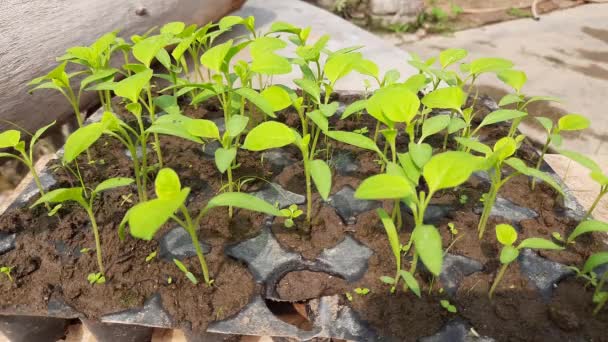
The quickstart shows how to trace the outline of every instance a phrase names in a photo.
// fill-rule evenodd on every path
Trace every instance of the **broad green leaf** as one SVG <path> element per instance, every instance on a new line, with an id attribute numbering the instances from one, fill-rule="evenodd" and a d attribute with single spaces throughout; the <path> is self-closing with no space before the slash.
<path id="1" fill-rule="evenodd" d="M 418 185 L 421 172 L 414 162 L 411 157 L 411 155 L 408 151 L 408 153 L 398 153 L 399 162 L 406 176 L 413 184 Z"/>
<path id="2" fill-rule="evenodd" d="M 14 130 L 8 130 L 1 133 L 0 134 L 0 148 L 14 147 L 15 146 L 19 143 L 21 135 L 20 131 Z"/>
<path id="3" fill-rule="evenodd" d="M 227 16 L 222 18 L 219 22 L 219 26 L 220 30 L 226 30 L 236 25 L 243 23 L 243 18 L 239 16 Z"/>
<path id="4" fill-rule="evenodd" d="M 568 242 L 572 242 L 579 236 L 583 234 L 594 232 L 608 232 L 608 223 L 603 222 L 595 220 L 587 220 L 579 223 L 578 225 L 570 235 L 567 240 Z"/>
<path id="5" fill-rule="evenodd" d="M 237 151 L 235 147 L 227 149 L 220 147 L 215 152 L 215 162 L 216 166 L 221 173 L 223 173 L 229 168 L 236 157 Z"/>
<path id="6" fill-rule="evenodd" d="M 309 95 L 314 99 L 316 103 L 320 103 L 320 89 L 318 85 L 317 85 L 315 81 L 308 79 L 295 79 L 293 82 L 305 92 Z"/>
<path id="7" fill-rule="evenodd" d="M 166 70 L 172 70 L 173 68 L 171 62 L 171 58 L 168 52 L 163 48 L 160 48 L 155 56 L 155 57 L 158 62 L 165 67 Z"/>
<path id="8" fill-rule="evenodd" d="M 508 60 L 500 58 L 495 58 L 488 57 L 484 58 L 479 58 L 471 62 L 470 65 L 469 72 L 474 75 L 477 76 L 483 73 L 490 72 L 499 72 L 509 68 L 513 67 L 513 63 Z"/>
<path id="9" fill-rule="evenodd" d="M 291 65 L 287 59 L 273 52 L 288 46 L 285 42 L 278 38 L 265 36 L 256 38 L 250 45 L 250 49 L 252 58 L 251 66 L 251 70 L 260 74 L 273 75 L 290 73 L 292 69 Z"/>
<path id="10" fill-rule="evenodd" d="M 447 128 L 448 132 L 448 134 L 452 134 L 459 131 L 463 129 L 467 126 L 466 122 L 462 119 L 458 117 L 452 117 L 449 124 Z"/>
<path id="11" fill-rule="evenodd" d="M 431 145 L 424 143 L 418 144 L 411 142 L 408 146 L 409 154 L 412 160 L 418 168 L 418 169 L 422 169 L 426 163 L 431 159 L 433 150 Z"/>
<path id="12" fill-rule="evenodd" d="M 363 135 L 357 133 L 344 131 L 326 131 L 325 135 L 335 140 L 357 147 L 377 152 L 378 154 L 382 154 L 373 140 Z"/>
<path id="13" fill-rule="evenodd" d="M 468 54 L 466 50 L 457 48 L 450 48 L 440 52 L 439 56 L 439 60 L 442 68 L 446 68 L 448 66 L 465 58 Z"/>
<path id="14" fill-rule="evenodd" d="M 82 195 L 82 187 L 76 187 L 74 188 L 62 188 L 53 190 L 48 192 L 42 196 L 33 204 L 29 207 L 32 208 L 43 203 L 60 203 L 68 201 L 74 201 L 80 204 L 83 208 L 87 208 L 87 204 Z"/>
<path id="15" fill-rule="evenodd" d="M 420 106 L 420 101 L 416 95 L 408 89 L 406 87 L 394 85 L 389 87 L 383 88 L 379 90 L 371 97 L 367 100 L 367 109 L 369 113 L 381 122 L 384 116 L 393 122 L 403 122 L 410 123 L 416 115 Z"/>
<path id="16" fill-rule="evenodd" d="M 404 178 L 408 178 L 403 168 L 399 164 L 391 162 L 387 162 L 386 165 L 386 174 L 399 176 Z"/>
<path id="17" fill-rule="evenodd" d="M 584 273 L 588 273 L 592 271 L 599 266 L 608 263 L 608 252 L 600 252 L 592 255 L 588 258 L 583 267 L 582 272 Z"/>
<path id="18" fill-rule="evenodd" d="M 389 69 L 385 74 L 383 78 L 382 83 L 383 86 L 387 86 L 393 84 L 397 82 L 401 76 L 399 71 L 396 69 Z"/>
<path id="19" fill-rule="evenodd" d="M 507 245 L 502 248 L 500 255 L 500 262 L 503 264 L 509 264 L 513 262 L 519 255 L 519 250 L 511 245 Z"/>
<path id="20" fill-rule="evenodd" d="M 455 137 L 456 141 L 463 146 L 468 148 L 474 151 L 482 153 L 487 156 L 488 155 L 492 154 L 492 149 L 488 146 L 478 141 L 471 138 Z"/>
<path id="21" fill-rule="evenodd" d="M 261 92 L 261 96 L 265 98 L 270 105 L 273 111 L 279 111 L 284 109 L 290 106 L 292 102 L 290 97 L 286 90 L 279 86 L 275 85 L 268 87 Z"/>
<path id="22" fill-rule="evenodd" d="M 329 127 L 329 123 L 327 117 L 323 115 L 321 111 L 319 110 L 313 110 L 315 111 L 308 112 L 306 115 L 310 120 L 314 122 L 317 127 L 318 127 L 324 132 L 328 131 Z"/>
<path id="23" fill-rule="evenodd" d="M 185 23 L 181 22 L 169 22 L 161 27 L 160 32 L 162 34 L 167 34 L 176 35 L 182 32 L 185 28 Z"/>
<path id="24" fill-rule="evenodd" d="M 428 84 L 428 80 L 426 76 L 423 74 L 417 74 L 410 76 L 403 84 L 403 86 L 407 88 L 412 92 L 416 94 L 421 90 Z"/>
<path id="25" fill-rule="evenodd" d="M 175 197 L 180 194 L 181 190 L 181 183 L 179 177 L 175 171 L 169 168 L 162 168 L 158 173 L 155 180 L 155 193 L 159 199 L 169 199 Z"/>
<path id="26" fill-rule="evenodd" d="M 314 44 L 310 45 L 302 46 L 298 46 L 296 49 L 296 54 L 300 57 L 306 61 L 318 61 L 320 54 L 325 47 L 330 38 L 327 34 L 320 37 Z"/>
<path id="27" fill-rule="evenodd" d="M 608 185 L 608 175 L 605 174 L 601 172 L 592 171 L 590 175 L 592 179 L 601 185 L 604 186 Z"/>
<path id="28" fill-rule="evenodd" d="M 185 127 L 189 134 L 198 137 L 212 139 L 220 139 L 219 130 L 217 126 L 213 121 L 204 119 L 191 119 L 193 120 L 188 120 L 184 123 Z"/>
<path id="29" fill-rule="evenodd" d="M 541 101 L 556 102 L 560 103 L 563 101 L 559 98 L 550 96 L 533 96 L 525 103 L 523 107 L 525 108 L 526 107 L 531 103 Z"/>
<path id="30" fill-rule="evenodd" d="M 568 114 L 558 119 L 558 126 L 560 130 L 565 131 L 583 130 L 589 127 L 590 123 L 589 119 L 581 115 L 577 114 Z"/>
<path id="31" fill-rule="evenodd" d="M 395 279 L 391 277 L 387 276 L 381 276 L 379 279 L 384 283 L 392 285 L 395 284 Z"/>
<path id="32" fill-rule="evenodd" d="M 319 107 L 320 110 L 323 115 L 328 118 L 334 115 L 339 107 L 339 102 L 335 101 L 332 102 L 327 104 L 320 104 Z"/>
<path id="33" fill-rule="evenodd" d="M 523 102 L 525 98 L 521 95 L 515 94 L 507 94 L 499 101 L 498 106 L 503 107 L 511 104 Z"/>
<path id="34" fill-rule="evenodd" d="M 282 123 L 274 121 L 266 121 L 255 127 L 248 133 L 243 144 L 243 148 L 254 151 L 260 151 L 268 149 L 282 147 L 295 142 L 295 137 L 293 131 L 286 125 Z"/>
<path id="35" fill-rule="evenodd" d="M 562 195 L 564 195 L 563 191 L 561 187 L 552 177 L 547 174 L 543 172 L 527 166 L 522 160 L 515 158 L 508 158 L 505 162 L 511 167 L 517 171 L 525 175 L 535 177 L 540 179 L 550 185 Z"/>
<path id="36" fill-rule="evenodd" d="M 399 274 L 403 279 L 408 288 L 413 291 L 415 295 L 420 298 L 421 296 L 421 292 L 420 287 L 418 282 L 413 275 L 409 272 L 404 270 L 400 270 Z"/>
<path id="37" fill-rule="evenodd" d="M 446 115 L 438 115 L 428 118 L 423 122 L 422 129 L 422 134 L 419 141 L 421 142 L 428 137 L 437 133 L 447 128 L 451 122 L 450 115 L 444 114 Z"/>
<path id="38" fill-rule="evenodd" d="M 339 120 L 343 120 L 347 118 L 353 114 L 363 111 L 366 107 L 367 103 L 367 100 L 359 100 L 352 103 L 346 107 Z"/>
<path id="39" fill-rule="evenodd" d="M 178 115 L 182 114 L 179 106 L 177 101 L 177 97 L 169 95 L 162 95 L 154 98 L 154 105 L 160 108 L 168 114 L 173 115 Z"/>
<path id="40" fill-rule="evenodd" d="M 325 161 L 321 160 L 312 160 L 310 163 L 310 170 L 313 181 L 319 193 L 323 200 L 327 200 L 331 189 L 332 177 L 331 171 L 329 167 Z"/>
<path id="41" fill-rule="evenodd" d="M 415 228 L 412 234 L 415 248 L 417 253 L 418 253 L 422 262 L 433 275 L 437 276 L 441 273 L 443 261 L 443 256 L 441 236 L 437 229 L 431 225 L 423 225 Z"/>
<path id="42" fill-rule="evenodd" d="M 118 230 L 123 230 L 125 223 L 128 223 L 131 235 L 137 238 L 150 241 L 156 233 L 184 203 L 189 193 L 190 188 L 184 188 L 176 196 L 163 199 L 159 198 L 140 203 L 131 208 L 127 213 Z"/>
<path id="43" fill-rule="evenodd" d="M 245 129 L 246 128 L 249 121 L 249 117 L 241 115 L 232 115 L 232 116 L 228 121 L 226 125 L 226 131 L 229 137 L 235 137 L 242 133 Z"/>
<path id="44" fill-rule="evenodd" d="M 111 178 L 104 181 L 97 185 L 98 186 L 94 189 L 94 193 L 100 193 L 100 192 L 115 188 L 120 187 L 126 186 L 131 184 L 135 181 L 131 178 L 121 177 L 114 177 L 116 178 Z"/>
<path id="45" fill-rule="evenodd" d="M 471 174 L 479 169 L 480 161 L 480 157 L 476 157 L 466 152 L 454 151 L 449 151 L 433 156 L 424 167 L 423 171 L 423 175 L 429 187 L 430 192 L 434 193 L 438 190 L 455 187 L 467 181 Z"/>
<path id="46" fill-rule="evenodd" d="M 497 239 L 502 245 L 506 246 L 510 246 L 514 244 L 518 237 L 518 235 L 514 227 L 508 224 L 498 224 L 496 227 L 496 235 Z"/>
<path id="47" fill-rule="evenodd" d="M 553 124 L 552 120 L 546 117 L 535 117 L 535 118 L 543 127 L 547 132 L 547 133 L 551 133 L 551 132 L 553 128 Z"/>
<path id="48" fill-rule="evenodd" d="M 273 118 L 276 118 L 273 108 L 272 104 L 268 101 L 267 101 L 265 97 L 261 95 L 256 91 L 252 89 L 248 88 L 241 88 L 236 90 L 236 93 L 243 97 L 252 103 L 261 110 L 267 115 Z"/>
<path id="49" fill-rule="evenodd" d="M 521 89 L 526 82 L 527 78 L 526 74 L 522 71 L 510 69 L 501 71 L 497 75 L 497 77 L 506 84 L 510 86 L 514 89 L 519 93 Z"/>
<path id="50" fill-rule="evenodd" d="M 584 155 L 574 151 L 564 150 L 559 150 L 559 153 L 574 161 L 583 166 L 594 172 L 602 173 L 602 169 L 600 167 L 596 162 Z"/>
<path id="51" fill-rule="evenodd" d="M 515 153 L 517 149 L 517 144 L 514 138 L 508 137 L 503 137 L 496 142 L 493 148 L 494 155 L 497 159 L 497 160 L 501 162 Z"/>
<path id="52" fill-rule="evenodd" d="M 411 195 L 416 191 L 409 182 L 404 178 L 400 176 L 385 174 L 378 174 L 365 179 L 359 186 L 356 191 L 354 197 L 358 199 L 401 199 Z"/>
<path id="53" fill-rule="evenodd" d="M 132 51 L 135 58 L 147 67 L 150 67 L 152 61 L 159 51 L 161 49 L 169 43 L 169 38 L 162 35 L 152 36 L 144 39 L 138 42 L 133 46 Z"/>
<path id="54" fill-rule="evenodd" d="M 86 89 L 88 85 L 93 83 L 97 81 L 103 80 L 112 76 L 118 72 L 118 70 L 113 68 L 109 69 L 104 69 L 94 70 L 94 72 L 90 75 L 86 77 L 81 81 L 80 86 L 81 89 Z"/>
<path id="55" fill-rule="evenodd" d="M 541 238 L 529 238 L 522 241 L 517 248 L 519 249 L 528 248 L 535 249 L 558 250 L 564 249 L 564 247 L 556 244 L 552 241 Z"/>
<path id="56" fill-rule="evenodd" d="M 217 72 L 221 72 L 227 55 L 233 45 L 233 39 L 226 42 L 215 46 L 206 51 L 201 57 L 201 64 L 210 69 Z"/>
<path id="57" fill-rule="evenodd" d="M 132 76 L 128 77 L 117 83 L 112 87 L 116 95 L 127 99 L 131 102 L 134 103 L 138 102 L 140 93 L 144 89 L 151 79 L 153 75 L 153 71 L 150 69 L 146 69 L 146 70 L 135 74 Z"/>
<path id="58" fill-rule="evenodd" d="M 186 127 L 186 124 L 192 120 L 194 120 L 183 115 L 173 115 L 170 114 L 159 117 L 154 123 L 154 124 L 147 129 L 146 132 L 151 132 L 175 136 L 188 140 L 201 144 L 204 142 L 201 139 L 191 134 Z"/>
<path id="59" fill-rule="evenodd" d="M 360 59 L 359 62 L 354 65 L 354 70 L 355 70 L 363 75 L 371 76 L 375 79 L 379 79 L 379 69 L 376 63 L 370 60 L 366 59 Z"/>
<path id="60" fill-rule="evenodd" d="M 488 114 L 481 122 L 477 128 L 489 125 L 524 117 L 527 116 L 527 113 L 522 111 L 506 109 L 500 109 L 495 111 Z"/>
<path id="61" fill-rule="evenodd" d="M 451 109 L 460 111 L 466 100 L 466 95 L 459 86 L 453 86 L 452 87 L 440 88 L 433 91 L 425 95 L 421 100 L 422 104 L 429 108 L 436 109 L 434 108 Z"/>
<path id="62" fill-rule="evenodd" d="M 362 55 L 359 53 L 338 53 L 340 54 L 335 54 L 329 57 L 325 64 L 324 68 L 324 72 L 326 76 L 332 85 L 338 80 L 349 74 L 362 59 Z"/>
<path id="63" fill-rule="evenodd" d="M 378 208 L 376 211 L 381 220 L 388 238 L 397 266 L 401 266 L 401 250 L 399 238 L 396 228 L 393 221 L 387 213 L 383 208 Z"/>
<path id="64" fill-rule="evenodd" d="M 225 192 L 214 197 L 207 203 L 205 210 L 217 207 L 230 206 L 245 209 L 270 215 L 280 217 L 285 216 L 275 207 L 271 204 L 255 196 L 244 193 L 234 192 Z"/>
<path id="65" fill-rule="evenodd" d="M 47 129 L 54 125 L 57 122 L 55 121 L 54 121 L 49 124 L 45 126 L 40 128 L 35 132 L 30 141 L 30 153 L 31 155 L 35 144 L 41 136 L 45 133 Z"/>
<path id="66" fill-rule="evenodd" d="M 70 163 L 97 141 L 101 136 L 103 132 L 103 125 L 98 122 L 80 128 L 73 132 L 67 139 L 64 148 L 64 152 L 63 161 L 66 163 Z"/>

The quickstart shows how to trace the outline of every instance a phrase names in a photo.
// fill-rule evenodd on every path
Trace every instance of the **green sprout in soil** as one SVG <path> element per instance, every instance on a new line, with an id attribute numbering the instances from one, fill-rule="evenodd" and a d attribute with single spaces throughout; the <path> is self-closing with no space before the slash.
<path id="1" fill-rule="evenodd" d="M 198 279 L 193 275 L 195 274 L 191 273 L 183 263 L 177 259 L 174 258 L 173 261 L 180 271 L 182 271 L 188 280 L 195 285 L 199 284 L 198 283 Z M 212 279 L 208 284 L 208 285 L 212 285 L 213 281 Z"/>
<path id="2" fill-rule="evenodd" d="M 600 252 L 592 255 L 587 259 L 582 269 L 572 266 L 568 268 L 572 269 L 576 273 L 577 277 L 583 278 L 587 281 L 587 285 L 591 285 L 595 289 L 593 295 L 592 301 L 596 306 L 593 312 L 594 316 L 602 309 L 608 300 L 608 291 L 605 290 L 605 285 L 608 280 L 608 272 L 605 270 L 598 282 L 598 277 L 594 270 L 599 267 L 608 263 L 608 252 Z"/>
<path id="3" fill-rule="evenodd" d="M 11 282 L 13 282 L 13 278 L 11 275 L 11 273 L 14 267 L 5 266 L 1 266 L 0 269 L 0 273 L 4 274 L 9 280 Z"/>
<path id="4" fill-rule="evenodd" d="M 370 293 L 370 289 L 368 288 L 355 288 L 354 291 L 357 294 L 361 296 L 364 296 Z"/>
<path id="5" fill-rule="evenodd" d="M 255 211 L 275 216 L 284 216 L 281 212 L 270 204 L 252 195 L 241 193 L 225 192 L 214 197 L 202 208 L 197 216 L 192 216 L 185 203 L 191 188 L 182 187 L 179 177 L 176 172 L 168 168 L 163 168 L 158 172 L 155 182 L 155 190 L 157 198 L 140 203 L 128 210 L 119 227 L 119 237 L 124 241 L 126 225 L 129 224 L 131 236 L 149 241 L 168 220 L 172 220 L 184 228 L 189 234 L 197 255 L 205 283 L 208 285 L 212 284 L 207 265 L 199 242 L 198 233 L 201 219 L 213 208 L 229 206 Z M 177 213 L 181 214 L 180 218 Z"/>
<path id="6" fill-rule="evenodd" d="M 151 261 L 157 257 L 157 251 L 155 251 L 151 252 L 147 257 L 146 255 L 145 262 L 147 263 Z"/>
<path id="7" fill-rule="evenodd" d="M 516 248 L 514 245 L 518 237 L 517 231 L 511 225 L 505 224 L 500 224 L 496 226 L 496 237 L 498 242 L 503 245 L 500 255 L 500 261 L 502 265 L 491 287 L 488 295 L 491 300 L 498 285 L 502 279 L 509 265 L 516 260 L 519 255 L 521 250 L 525 248 L 533 249 L 560 250 L 564 248 L 551 241 L 540 238 L 530 238 L 523 240 Z"/>
<path id="8" fill-rule="evenodd" d="M 453 305 L 451 304 L 449 300 L 440 300 L 440 303 L 441 307 L 450 313 L 457 313 L 457 308 Z"/>
<path id="9" fill-rule="evenodd" d="M 294 226 L 294 222 L 293 220 L 297 218 L 303 214 L 303 211 L 299 209 L 297 205 L 293 204 L 288 207 L 290 208 L 282 209 L 281 208 L 281 212 L 286 218 L 284 224 L 285 228 L 290 228 Z"/>

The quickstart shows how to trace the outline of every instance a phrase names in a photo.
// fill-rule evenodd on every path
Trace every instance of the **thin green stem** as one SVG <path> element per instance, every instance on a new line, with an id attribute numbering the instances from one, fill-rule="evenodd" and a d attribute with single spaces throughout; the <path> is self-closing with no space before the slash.
<path id="1" fill-rule="evenodd" d="M 35 182 L 36 186 L 37 186 L 41 196 L 45 196 L 45 192 L 38 174 L 34 166 L 30 164 L 27 164 Z M 44 202 L 45 206 L 50 212 L 51 208 L 48 202 Z"/>
<path id="2" fill-rule="evenodd" d="M 156 121 L 155 110 L 155 106 L 153 102 L 153 99 L 150 85 L 147 88 L 148 108 L 150 117 L 151 125 Z M 163 166 L 163 160 L 160 142 L 158 135 L 155 131 L 153 134 L 154 140 L 154 148 L 156 152 L 160 168 L 164 167 Z"/>
<path id="3" fill-rule="evenodd" d="M 304 155 L 304 167 L 306 186 L 307 207 L 306 220 L 309 225 L 311 223 L 312 211 L 312 189 L 311 178 L 310 167 L 309 163 L 308 156 Z"/>
<path id="4" fill-rule="evenodd" d="M 96 220 L 94 214 L 91 209 L 91 207 L 87 208 L 86 209 L 87 213 L 91 221 L 92 226 L 95 239 L 96 251 L 97 261 L 99 270 L 102 275 L 105 273 L 103 264 L 102 255 L 101 242 L 98 228 Z"/>
<path id="5" fill-rule="evenodd" d="M 587 220 L 592 214 L 596 207 L 599 203 L 600 201 L 607 192 L 608 194 L 608 184 L 607 186 L 603 186 L 589 209 L 585 215 L 583 219 L 583 220 Z"/>
<path id="6" fill-rule="evenodd" d="M 483 211 L 478 224 L 479 239 L 481 240 L 484 234 L 491 211 L 494 205 L 495 200 L 499 190 L 502 184 L 505 184 L 501 180 L 501 175 L 500 166 L 497 165 L 494 170 L 495 174 L 492 178 L 492 183 L 489 191 L 486 196 L 484 200 L 484 206 Z"/>
<path id="7" fill-rule="evenodd" d="M 490 300 L 491 299 L 492 299 L 494 291 L 502 279 L 509 265 L 510 264 L 503 264 L 500 269 L 500 270 L 495 279 L 488 294 Z"/>
<path id="8" fill-rule="evenodd" d="M 190 236 L 196 252 L 201 268 L 203 275 L 204 280 L 207 285 L 211 285 L 211 280 L 209 274 L 208 268 L 197 236 L 198 220 L 193 222 L 190 216 L 186 207 L 183 204 L 180 209 L 186 220 L 186 227 L 184 227 L 188 232 Z"/>
<path id="9" fill-rule="evenodd" d="M 536 170 L 539 170 L 545 155 L 551 142 L 551 135 L 548 135 L 548 136 L 544 145 L 543 146 L 541 153 L 535 167 Z M 533 176 L 531 186 L 531 190 L 535 190 L 536 180 L 535 176 L 534 178 Z"/>

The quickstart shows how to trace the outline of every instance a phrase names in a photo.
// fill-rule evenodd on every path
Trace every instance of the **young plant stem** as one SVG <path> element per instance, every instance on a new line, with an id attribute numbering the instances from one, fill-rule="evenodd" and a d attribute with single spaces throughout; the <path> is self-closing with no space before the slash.
<path id="1" fill-rule="evenodd" d="M 500 282 L 504 275 L 509 265 L 510 264 L 503 264 L 500 269 L 494 281 L 488 294 L 490 300 L 491 299 L 492 299 L 493 294 L 497 286 Z"/>
<path id="2" fill-rule="evenodd" d="M 204 280 L 207 285 L 211 285 L 211 280 L 209 274 L 208 268 L 197 236 L 198 218 L 194 223 L 186 208 L 183 204 L 180 209 L 186 220 L 186 227 L 184 227 L 188 232 L 190 236 L 196 252 L 201 268 L 203 275 Z"/>
<path id="3" fill-rule="evenodd" d="M 156 121 L 155 110 L 155 105 L 154 105 L 151 91 L 150 87 L 147 87 L 148 109 L 150 117 L 151 125 Z M 159 164 L 159 168 L 163 168 L 163 161 L 161 147 L 158 135 L 155 131 L 153 134 L 154 140 L 154 148 L 156 152 Z"/>
<path id="4" fill-rule="evenodd" d="M 542 163 L 544 159 L 544 155 L 545 155 L 551 142 L 551 135 L 548 135 L 547 139 L 545 143 L 542 148 L 541 153 L 535 167 L 536 170 L 539 170 Z M 531 190 L 535 190 L 536 181 L 536 177 L 532 177 L 531 188 Z"/>
<path id="5" fill-rule="evenodd" d="M 602 186 L 600 191 L 589 209 L 585 215 L 583 219 L 583 221 L 588 219 L 592 214 L 598 204 L 605 194 L 606 195 L 608 192 L 608 185 L 604 185 L 606 186 Z"/>
<path id="6" fill-rule="evenodd" d="M 306 186 L 307 207 L 306 214 L 306 221 L 310 226 L 312 214 L 312 192 L 311 175 L 310 170 L 309 159 L 307 155 L 304 155 L 304 167 Z"/>
<path id="7" fill-rule="evenodd" d="M 95 240 L 97 261 L 99 270 L 99 271 L 103 276 L 105 272 L 102 259 L 102 255 L 101 242 L 98 228 L 96 220 L 93 212 L 91 208 L 91 206 L 89 206 L 86 210 L 88 215 L 91 222 Z"/>
<path id="8" fill-rule="evenodd" d="M 495 174 L 492 178 L 492 183 L 489 191 L 486 195 L 484 199 L 484 206 L 483 210 L 478 226 L 478 231 L 479 233 L 478 238 L 481 240 L 484 234 L 489 217 L 499 190 L 501 183 L 501 174 L 499 168 L 495 168 Z"/>
<path id="9" fill-rule="evenodd" d="M 35 183 L 39 191 L 41 196 L 45 196 L 45 192 L 38 174 L 34 166 L 30 164 L 28 164 L 29 169 L 33 177 Z M 51 208 L 48 202 L 45 202 L 44 204 L 47 210 L 51 211 Z"/>

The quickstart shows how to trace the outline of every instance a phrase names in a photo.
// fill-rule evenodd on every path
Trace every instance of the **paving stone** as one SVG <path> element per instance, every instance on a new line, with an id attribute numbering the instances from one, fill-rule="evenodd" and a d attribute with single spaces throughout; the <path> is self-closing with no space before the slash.
<path id="1" fill-rule="evenodd" d="M 0 232 L 0 255 L 1 255 L 10 251 L 14 249 L 15 247 L 16 233 L 8 234 Z"/>
<path id="2" fill-rule="evenodd" d="M 520 268 L 522 272 L 538 289 L 541 294 L 545 299 L 549 299 L 554 287 L 561 280 L 575 273 L 569 269 L 565 265 L 543 258 L 531 249 L 523 249 L 518 258 L 520 264 Z"/>
<path id="3" fill-rule="evenodd" d="M 421 342 L 492 342 L 496 340 L 486 337 L 477 336 L 472 333 L 468 325 L 460 319 L 456 319 L 449 322 L 438 332 L 434 335 L 427 337 L 420 338 L 418 341 Z"/>
<path id="4" fill-rule="evenodd" d="M 264 163 L 269 163 L 274 173 L 278 173 L 282 171 L 286 167 L 292 164 L 297 162 L 286 150 L 282 149 L 272 149 L 262 153 L 262 159 Z"/>
<path id="5" fill-rule="evenodd" d="M 28 185 L 27 185 L 23 191 L 15 200 L 8 208 L 17 208 L 25 205 L 34 195 L 39 194 L 39 190 L 33 179 Z M 48 190 L 57 183 L 56 179 L 48 171 L 44 171 L 39 174 L 40 181 L 43 189 Z"/>
<path id="6" fill-rule="evenodd" d="M 490 216 L 497 216 L 505 218 L 510 220 L 514 222 L 519 222 L 523 220 L 536 218 L 539 215 L 535 211 L 528 208 L 519 206 L 507 199 L 501 197 L 497 197 L 491 212 Z M 481 214 L 484 206 L 477 206 L 474 213 Z"/>
<path id="7" fill-rule="evenodd" d="M 380 207 L 380 202 L 376 201 L 362 200 L 355 199 L 354 196 L 355 190 L 349 186 L 346 186 L 340 190 L 328 199 L 329 204 L 336 209 L 337 212 L 344 222 L 346 224 L 356 224 L 356 217 L 360 214 L 371 210 Z"/>
<path id="8" fill-rule="evenodd" d="M 430 204 L 427 208 L 424 215 L 424 223 L 436 223 L 447 216 L 454 208 L 450 205 L 438 204 Z M 408 215 L 412 215 L 412 212 L 410 208 L 401 203 L 402 213 L 407 213 Z"/>
<path id="9" fill-rule="evenodd" d="M 266 185 L 263 189 L 252 194 L 257 197 L 266 201 L 272 204 L 278 203 L 280 208 L 284 208 L 288 207 L 293 204 L 301 204 L 305 203 L 305 196 L 288 191 L 283 188 L 278 184 L 274 183 L 271 183 Z"/>
<path id="10" fill-rule="evenodd" d="M 332 159 L 333 168 L 341 175 L 350 175 L 356 172 L 359 168 L 359 164 L 356 159 L 352 152 L 343 150 L 339 150 L 334 152 Z"/>
<path id="11" fill-rule="evenodd" d="M 338 244 L 334 247 L 323 251 L 316 260 L 324 265 L 328 266 L 328 271 L 339 275 L 349 282 L 355 281 L 363 276 L 367 269 L 369 259 L 373 253 L 371 249 L 360 243 L 350 236 L 346 236 L 343 241 Z"/>
<path id="12" fill-rule="evenodd" d="M 134 324 L 146 326 L 165 328 L 169 328 L 173 326 L 173 321 L 162 305 L 162 300 L 160 294 L 154 294 L 153 296 L 146 300 L 142 308 L 136 308 L 105 315 L 101 317 L 101 323 L 113 323 Z"/>
<path id="13" fill-rule="evenodd" d="M 456 295 L 461 282 L 464 278 L 476 272 L 480 272 L 483 268 L 483 265 L 478 261 L 464 256 L 447 253 L 444 257 L 442 269 L 441 273 L 439 277 L 443 287 L 450 296 Z"/>
<path id="14" fill-rule="evenodd" d="M 196 250 L 192 242 L 192 240 L 188 232 L 183 227 L 179 226 L 172 229 L 166 233 L 160 238 L 159 243 L 160 248 L 159 257 L 166 261 L 171 262 L 175 259 L 182 260 L 196 255 Z M 211 246 L 199 240 L 199 244 L 204 254 L 210 253 Z"/>

